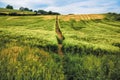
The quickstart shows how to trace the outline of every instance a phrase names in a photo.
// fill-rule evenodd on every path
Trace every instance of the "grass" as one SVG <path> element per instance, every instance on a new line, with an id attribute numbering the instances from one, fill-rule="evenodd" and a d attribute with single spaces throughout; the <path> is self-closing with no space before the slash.
<path id="1" fill-rule="evenodd" d="M 63 43 L 63 49 L 64 55 L 65 56 L 61 57 L 55 53 L 57 53 L 57 42 L 55 30 L 54 31 L 55 21 L 54 16 L 2 16 L 0 18 L 0 80 L 54 80 L 119 80 L 120 70 L 119 65 L 120 67 L 120 36 L 119 32 L 120 30 L 120 22 L 116 21 L 113 22 L 99 19 L 93 20 L 96 18 L 92 17 L 91 16 L 91 20 L 84 20 L 85 16 L 80 21 L 73 18 L 67 21 L 63 20 L 63 16 L 60 16 L 60 22 L 61 30 L 64 36 L 65 36 L 65 40 Z"/>
<path id="2" fill-rule="evenodd" d="M 95 22 L 95 21 L 80 21 L 80 22 L 76 22 L 72 20 L 72 21 L 68 21 L 68 22 L 61 21 L 60 23 L 61 23 L 61 28 L 65 37 L 67 39 L 65 40 L 64 45 L 68 47 L 70 47 L 66 45 L 71 45 L 72 50 L 74 48 L 75 45 L 79 49 L 79 48 L 83 48 L 84 50 L 85 48 L 88 49 L 88 51 L 90 51 L 90 52 L 87 53 L 94 53 L 94 51 L 93 52 L 91 52 L 91 50 L 89 48 L 91 48 L 92 50 L 97 50 L 97 49 L 102 51 L 98 51 L 97 52 L 95 51 L 95 53 L 100 53 L 101 54 L 103 52 L 103 53 L 119 53 L 120 52 L 119 46 L 115 46 L 113 44 L 117 43 L 119 45 L 120 42 L 120 37 L 119 37 L 120 35 L 119 35 L 119 30 L 120 30 L 120 28 L 119 27 L 116 27 L 112 25 L 108 25 L 103 23 L 103 21 L 100 22 Z M 118 22 L 114 22 L 114 23 L 118 23 L 119 24 Z M 108 23 L 107 21 L 104 21 L 104 22 L 107 22 Z M 110 24 L 111 22 L 109 22 Z M 75 53 L 74 51 L 73 53 Z M 71 23 L 73 23 L 71 24 Z M 76 27 L 74 28 L 74 27 Z M 75 28 L 77 28 L 75 29 Z M 76 35 L 76 34 L 78 34 Z M 104 52 L 104 51 L 106 51 Z M 64 26 L 65 26 L 65 27 Z M 69 50 L 68 51 L 69 51 Z M 71 51 L 70 51 L 71 52 Z M 86 52 L 86 51 L 85 51 Z M 107 52 L 106 52 L 107 51 Z"/>
<path id="3" fill-rule="evenodd" d="M 63 69 L 62 65 L 60 65 L 61 63 L 58 64 L 58 63 L 54 61 L 50 55 L 48 53 L 41 49 L 40 51 L 40 49 L 27 46 L 19 46 L 14 43 L 9 43 L 11 44 L 6 44 L 6 47 L 3 49 L 2 50 L 0 56 L 0 63 L 2 66 L 0 68 L 0 73 L 1 77 L 0 80 L 22 80 L 20 79 L 27 80 L 50 80 L 50 79 L 54 80 L 58 79 L 59 80 L 64 80 L 64 77 L 62 69 Z M 59 74 L 61 75 L 58 75 Z"/>

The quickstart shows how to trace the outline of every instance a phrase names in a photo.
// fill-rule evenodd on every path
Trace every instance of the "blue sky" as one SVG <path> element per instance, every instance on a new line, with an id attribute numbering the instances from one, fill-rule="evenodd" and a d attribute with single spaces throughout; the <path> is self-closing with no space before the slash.
<path id="1" fill-rule="evenodd" d="M 66 14 L 71 14 L 69 13 L 78 14 L 88 14 L 99 13 L 114 12 L 120 13 L 120 0 L 0 0 L 0 7 L 4 7 L 8 4 L 12 5 L 15 9 L 19 9 L 19 7 L 27 7 L 31 9 L 37 10 L 39 9 L 43 9 L 48 11 L 52 10 L 51 11 L 61 12 L 59 13 Z"/>

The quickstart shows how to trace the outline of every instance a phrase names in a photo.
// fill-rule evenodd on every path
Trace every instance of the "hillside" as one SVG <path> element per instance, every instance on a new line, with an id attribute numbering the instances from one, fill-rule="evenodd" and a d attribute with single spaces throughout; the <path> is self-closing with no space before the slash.
<path id="1" fill-rule="evenodd" d="M 64 54 L 63 56 L 58 55 L 58 44 L 55 31 L 55 16 L 48 16 L 50 15 L 42 16 L 1 16 L 0 19 L 0 66 L 0 80 L 55 80 L 119 80 L 120 78 L 120 44 L 120 22 L 118 21 L 111 21 L 103 19 L 105 15 L 91 14 L 87 15 L 60 15 L 59 18 L 59 22 L 60 28 L 65 38 L 65 39 L 62 44 L 62 50 Z"/>
<path id="2" fill-rule="evenodd" d="M 36 14 L 33 12 L 27 11 L 23 11 L 10 9 L 0 8 L 0 13 L 8 14 L 12 13 L 21 14 Z"/>

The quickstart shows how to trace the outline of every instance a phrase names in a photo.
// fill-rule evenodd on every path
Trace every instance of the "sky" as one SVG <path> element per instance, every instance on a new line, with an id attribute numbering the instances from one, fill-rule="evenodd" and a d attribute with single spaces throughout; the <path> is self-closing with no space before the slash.
<path id="1" fill-rule="evenodd" d="M 120 13 L 120 0 L 0 0 L 0 7 L 2 7 L 2 8 L 9 4 L 13 6 L 15 10 L 16 9 L 19 9 L 21 7 L 26 7 L 30 9 L 37 10 L 42 9 L 47 11 L 51 11 L 58 12 L 62 14 L 95 14 L 100 13 L 115 12 Z"/>

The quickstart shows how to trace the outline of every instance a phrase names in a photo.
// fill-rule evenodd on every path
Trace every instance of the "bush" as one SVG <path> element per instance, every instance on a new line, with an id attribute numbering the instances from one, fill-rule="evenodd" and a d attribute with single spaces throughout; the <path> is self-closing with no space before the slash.
<path id="1" fill-rule="evenodd" d="M 4 13 L 0 13 L 0 15 L 5 16 L 9 14 Z"/>
<path id="2" fill-rule="evenodd" d="M 107 13 L 105 19 L 108 20 L 114 20 L 119 21 L 120 19 L 120 14 L 114 13 Z"/>
<path id="3" fill-rule="evenodd" d="M 15 16 L 19 15 L 15 12 L 13 12 L 8 14 L 11 16 Z"/>

